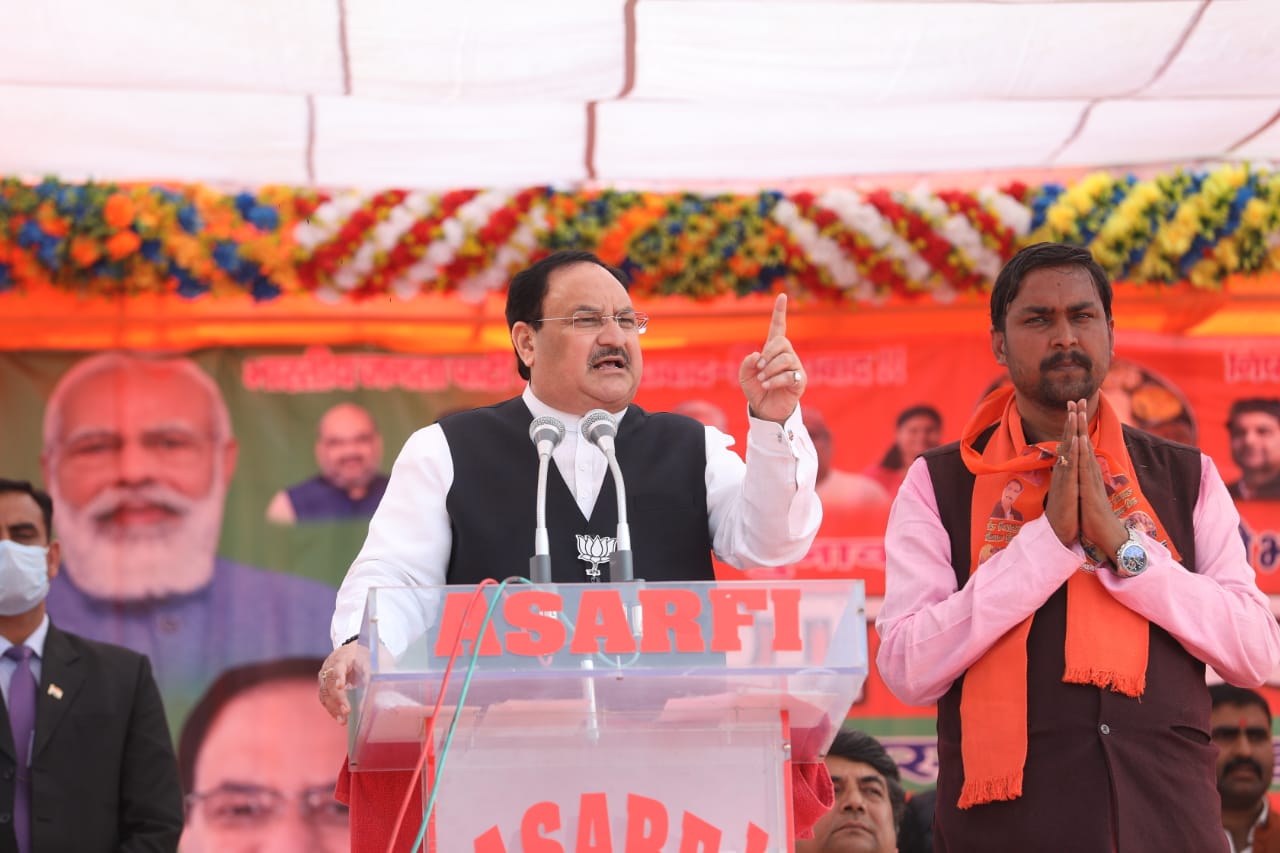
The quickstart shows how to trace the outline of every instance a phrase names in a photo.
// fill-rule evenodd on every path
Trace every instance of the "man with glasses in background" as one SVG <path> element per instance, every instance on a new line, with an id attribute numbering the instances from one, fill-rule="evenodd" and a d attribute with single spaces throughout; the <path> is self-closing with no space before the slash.
<path id="1" fill-rule="evenodd" d="M 180 775 L 187 805 L 187 822 L 182 838 L 183 853 L 242 853 L 268 851 L 307 851 L 311 853 L 346 853 L 350 844 L 348 808 L 333 798 L 333 770 L 345 752 L 346 738 L 313 703 L 315 673 L 319 658 L 287 658 L 250 664 L 225 671 L 198 702 L 182 729 L 178 750 Z"/>
<path id="2" fill-rule="evenodd" d="M 1212 741 L 1217 747 L 1217 787 L 1221 797 L 1223 826 L 1233 853 L 1273 853 L 1280 850 L 1280 832 L 1271 820 L 1271 806 L 1268 795 L 1273 780 L 1274 756 L 1270 708 L 1265 699 L 1255 691 L 1222 683 L 1209 687 L 1212 706 L 1210 720 Z"/>

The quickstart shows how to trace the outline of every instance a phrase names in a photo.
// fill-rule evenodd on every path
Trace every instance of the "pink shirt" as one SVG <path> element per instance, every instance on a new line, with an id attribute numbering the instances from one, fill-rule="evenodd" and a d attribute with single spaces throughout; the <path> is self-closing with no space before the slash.
<path id="1" fill-rule="evenodd" d="M 1043 515 L 1025 524 L 1005 549 L 991 556 L 959 591 L 950 556 L 950 540 L 942 525 L 926 461 L 914 460 L 891 508 L 886 535 L 886 594 L 875 624 L 881 640 L 876 662 L 883 681 L 898 698 L 909 704 L 932 705 L 1003 634 L 1036 611 L 1086 560 L 1080 545 L 1063 546 Z M 1201 454 L 1202 477 L 1193 517 L 1197 572 L 1187 572 L 1162 545 L 1140 533 L 1148 554 L 1148 570 L 1136 577 L 1123 579 L 1104 569 L 1096 575 L 1117 600 L 1173 635 L 1189 653 L 1208 664 L 1228 682 L 1241 686 L 1262 685 L 1280 660 L 1280 628 L 1271 612 L 1268 597 L 1259 590 L 1239 532 L 1239 515 L 1211 458 Z"/>

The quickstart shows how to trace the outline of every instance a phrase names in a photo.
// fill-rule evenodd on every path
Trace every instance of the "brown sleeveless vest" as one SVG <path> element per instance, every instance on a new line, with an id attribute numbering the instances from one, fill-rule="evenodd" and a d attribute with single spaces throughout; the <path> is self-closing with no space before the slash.
<path id="1" fill-rule="evenodd" d="M 1022 798 L 960 810 L 956 806 L 962 782 L 960 701 L 963 675 L 938 702 L 939 775 L 934 851 L 1128 853 L 1215 853 L 1228 850 L 1221 824 L 1215 765 L 1216 751 L 1209 739 L 1210 704 L 1205 681 L 1205 667 L 1164 630 L 1152 623 L 1145 695 L 1138 699 L 1090 686 L 1063 683 L 1066 595 L 1065 584 L 1036 613 L 1028 639 L 1028 748 Z M 1195 565 L 1193 514 L 1199 491 L 1201 464 L 1200 451 L 1125 426 L 1125 442 L 1141 487 L 1191 572 Z M 958 585 L 963 586 L 970 574 L 969 517 L 974 478 L 961 461 L 958 442 L 925 453 L 943 525 L 948 532 Z M 983 447 L 991 432 L 978 438 Z"/>

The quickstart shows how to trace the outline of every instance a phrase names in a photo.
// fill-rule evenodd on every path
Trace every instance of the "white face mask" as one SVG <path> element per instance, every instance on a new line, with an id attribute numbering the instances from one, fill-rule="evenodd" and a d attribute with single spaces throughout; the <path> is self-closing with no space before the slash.
<path id="1" fill-rule="evenodd" d="M 46 547 L 24 545 L 8 540 L 0 540 L 0 615 L 12 616 L 24 613 L 39 605 L 48 595 L 49 583 Z"/>

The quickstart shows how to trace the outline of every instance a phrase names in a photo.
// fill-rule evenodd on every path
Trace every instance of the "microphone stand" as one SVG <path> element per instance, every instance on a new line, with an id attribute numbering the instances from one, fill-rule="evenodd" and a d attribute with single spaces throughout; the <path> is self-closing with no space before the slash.
<path id="1" fill-rule="evenodd" d="M 627 512 L 625 486 L 615 454 L 611 446 L 605 455 L 615 483 L 618 523 L 615 549 L 609 560 L 610 583 L 629 582 L 634 580 L 633 558 Z"/>
<path id="2" fill-rule="evenodd" d="M 549 537 L 546 525 L 546 493 L 549 467 L 554 449 L 564 437 L 565 431 L 563 424 L 553 417 L 545 416 L 535 419 L 530 425 L 529 434 L 536 447 L 539 460 L 536 497 L 535 554 L 530 558 L 529 578 L 534 585 L 550 585 L 552 580 L 552 569 L 549 548 Z"/>
<path id="3" fill-rule="evenodd" d="M 549 550 L 549 539 L 546 523 L 546 493 L 550 453 L 539 453 L 539 467 L 537 485 L 537 495 L 535 541 L 534 555 L 530 559 L 530 579 L 534 585 L 550 585 L 552 578 L 552 571 Z"/>

